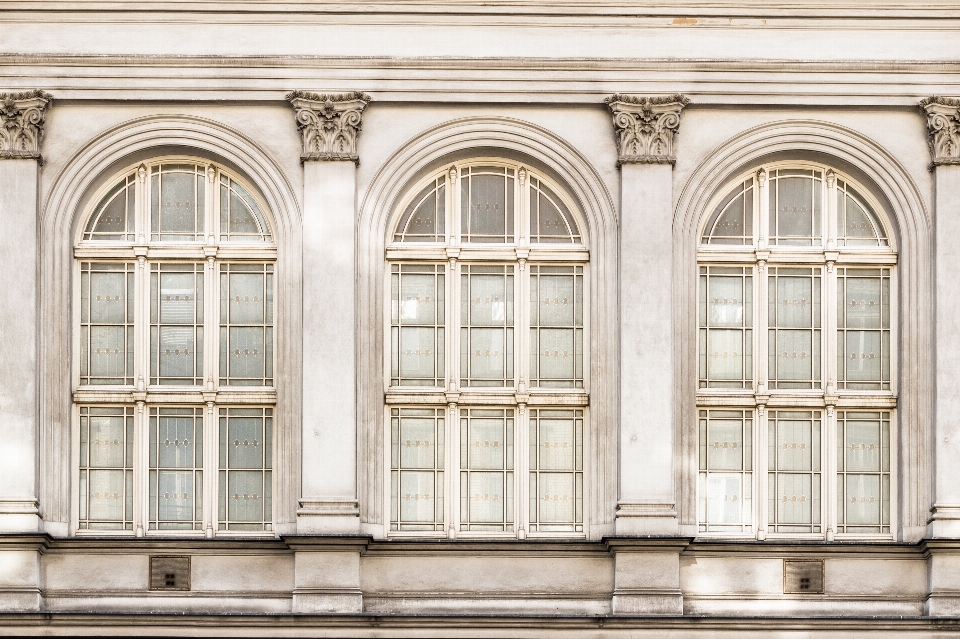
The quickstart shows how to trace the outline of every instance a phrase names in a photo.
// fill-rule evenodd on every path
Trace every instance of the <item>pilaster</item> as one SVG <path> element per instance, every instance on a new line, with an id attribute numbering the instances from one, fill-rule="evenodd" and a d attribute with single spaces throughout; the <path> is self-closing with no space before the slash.
<path id="1" fill-rule="evenodd" d="M 40 148 L 45 112 L 52 98 L 40 90 L 20 93 L 0 93 L 0 272 L 4 273 L 5 304 L 0 305 L 0 407 L 0 511 L 0 532 L 35 532 L 41 530 L 38 496 L 39 431 L 38 426 L 38 196 Z"/>
<path id="2" fill-rule="evenodd" d="M 302 486 L 297 521 L 297 533 L 327 533 L 346 534 L 359 532 L 359 510 L 357 498 L 357 467 L 355 289 L 355 245 L 357 137 L 360 129 L 362 112 L 370 97 L 363 94 L 319 95 L 298 91 L 288 95 L 302 136 L 304 176 L 303 255 L 303 343 Z"/>
<path id="3" fill-rule="evenodd" d="M 935 389 L 934 451 L 935 459 L 934 496 L 929 533 L 932 537 L 960 538 L 960 484 L 957 480 L 956 470 L 960 465 L 960 342 L 955 338 L 960 332 L 960 291 L 955 282 L 960 266 L 960 100 L 933 96 L 920 102 L 921 108 L 927 119 L 928 141 L 931 152 L 935 191 L 934 200 L 935 337 Z"/>
<path id="4" fill-rule="evenodd" d="M 681 95 L 654 98 L 617 95 L 605 100 L 612 113 L 621 170 L 621 225 L 620 264 L 621 376 L 619 496 L 615 530 L 618 535 L 676 535 L 679 530 L 676 507 L 674 389 L 674 344 L 672 272 L 673 254 L 673 199 L 672 188 L 675 139 L 679 130 L 680 112 L 688 101 Z"/>

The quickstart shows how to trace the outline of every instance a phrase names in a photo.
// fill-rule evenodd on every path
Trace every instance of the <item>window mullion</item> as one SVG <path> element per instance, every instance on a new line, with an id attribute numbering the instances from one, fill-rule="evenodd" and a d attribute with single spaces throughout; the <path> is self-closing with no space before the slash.
<path id="1" fill-rule="evenodd" d="M 219 523 L 217 515 L 219 505 L 218 482 L 219 473 L 218 464 L 219 443 L 218 439 L 218 423 L 215 403 L 211 400 L 206 403 L 203 420 L 204 449 L 202 462 L 203 470 L 203 483 L 202 492 L 203 496 L 202 523 L 207 538 L 214 537 Z"/>
<path id="2" fill-rule="evenodd" d="M 136 403 L 136 410 L 134 414 L 134 429 L 133 500 L 134 526 L 136 537 L 143 537 L 149 520 L 149 450 L 150 442 L 148 417 L 144 401 L 139 399 Z"/>

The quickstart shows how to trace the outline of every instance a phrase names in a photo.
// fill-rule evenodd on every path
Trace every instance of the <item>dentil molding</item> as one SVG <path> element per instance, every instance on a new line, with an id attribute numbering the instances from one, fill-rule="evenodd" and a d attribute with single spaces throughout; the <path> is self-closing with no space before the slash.
<path id="1" fill-rule="evenodd" d="M 946 97 L 934 96 L 920 101 L 921 110 L 926 114 L 927 118 L 928 141 L 934 166 L 945 164 L 960 165 L 960 100 Z"/>
<path id="2" fill-rule="evenodd" d="M 40 159 L 39 146 L 44 123 L 44 113 L 53 97 L 39 90 L 18 93 L 0 93 L 0 159 Z"/>
<path id="3" fill-rule="evenodd" d="M 603 100 L 612 112 L 620 164 L 627 163 L 661 163 L 675 164 L 674 142 L 679 130 L 680 112 L 690 101 L 681 94 L 659 97 L 642 97 L 617 94 Z"/>
<path id="4" fill-rule="evenodd" d="M 357 141 L 362 121 L 362 112 L 370 100 L 370 96 L 360 92 L 354 92 L 342 94 L 319 94 L 302 91 L 295 91 L 287 95 L 287 99 L 295 109 L 297 126 L 302 136 L 303 149 L 300 160 L 319 160 L 324 161 L 347 160 L 358 161 Z"/>

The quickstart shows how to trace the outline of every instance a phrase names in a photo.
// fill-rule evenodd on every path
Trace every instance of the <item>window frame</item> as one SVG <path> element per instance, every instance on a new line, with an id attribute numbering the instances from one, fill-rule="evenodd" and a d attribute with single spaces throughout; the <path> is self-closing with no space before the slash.
<path id="1" fill-rule="evenodd" d="M 69 533 L 76 536 L 271 537 L 277 535 L 278 502 L 273 498 L 269 518 L 263 521 L 264 530 L 220 530 L 218 485 L 220 409 L 261 408 L 270 411 L 272 449 L 266 472 L 273 473 L 272 494 L 276 494 L 280 484 L 275 472 L 280 454 L 276 445 L 278 408 L 277 395 L 278 290 L 277 267 L 279 261 L 277 221 L 258 190 L 239 173 L 214 160 L 190 155 L 155 156 L 115 172 L 92 193 L 78 219 L 71 248 L 72 302 L 73 314 L 71 344 L 71 479 Z M 135 272 L 134 381 L 132 385 L 80 385 L 80 269 L 84 262 L 132 264 Z M 133 451 L 133 530 L 81 529 L 79 519 L 80 407 L 133 407 L 134 411 Z M 272 320 L 273 386 L 221 386 L 219 375 L 221 265 L 240 263 L 268 264 L 273 275 Z M 151 372 L 150 306 L 151 278 L 156 265 L 172 263 L 200 265 L 203 274 L 204 382 L 199 385 L 150 384 Z M 202 408 L 204 433 L 202 458 L 197 463 L 203 472 L 203 485 L 196 492 L 202 495 L 202 530 L 150 529 L 150 418 L 156 408 Z M 189 164 L 201 167 L 206 180 L 203 237 L 187 241 L 152 240 L 151 227 L 151 172 L 154 167 L 171 164 Z M 270 235 L 263 241 L 220 239 L 220 207 L 221 175 L 228 178 L 227 189 L 238 183 L 258 207 Z M 87 225 L 99 209 L 103 198 L 132 175 L 135 199 L 133 240 L 85 239 Z"/>
<path id="2" fill-rule="evenodd" d="M 383 450 L 383 524 L 386 537 L 397 538 L 589 538 L 589 498 L 592 480 L 590 472 L 590 309 L 592 305 L 590 278 L 590 259 L 584 217 L 567 190 L 549 176 L 521 162 L 501 157 L 475 156 L 430 172 L 411 184 L 397 200 L 387 221 L 383 277 L 381 287 L 384 313 L 382 339 L 385 346 L 382 359 L 382 382 L 384 391 L 382 440 Z M 514 382 L 513 387 L 460 387 L 459 334 L 461 326 L 459 304 L 461 265 L 506 264 L 514 266 Z M 445 283 L 445 373 L 443 386 L 391 386 L 391 266 L 402 263 L 439 264 L 443 260 Z M 515 409 L 513 476 L 513 523 L 502 532 L 482 531 L 460 531 L 460 430 L 461 410 L 486 408 Z M 530 388 L 529 383 L 530 333 L 529 286 L 530 264 L 581 266 L 583 369 L 581 388 Z M 391 479 L 393 444 L 391 437 L 391 410 L 408 408 L 444 409 L 444 483 L 443 530 L 429 531 L 392 530 Z M 577 419 L 582 420 L 582 470 L 572 472 L 582 477 L 582 521 L 577 531 L 529 532 L 529 463 L 530 409 L 554 409 L 582 411 Z M 461 239 L 460 187 L 463 169 L 481 166 L 504 167 L 515 171 L 513 243 L 466 242 Z M 531 174 L 556 194 L 578 226 L 579 235 L 570 243 L 530 243 L 530 210 Z M 397 227 L 409 205 L 429 186 L 442 177 L 445 190 L 444 242 L 408 242 L 396 239 Z"/>
<path id="3" fill-rule="evenodd" d="M 896 540 L 899 526 L 898 463 L 898 388 L 900 301 L 898 264 L 899 250 L 889 214 L 867 187 L 845 172 L 824 163 L 786 160 L 755 165 L 724 182 L 711 198 L 696 229 L 696 301 L 699 318 L 701 289 L 700 272 L 703 267 L 723 266 L 747 267 L 753 280 L 752 377 L 743 388 L 701 388 L 699 336 L 697 340 L 696 411 L 697 420 L 702 410 L 749 410 L 753 424 L 751 489 L 753 502 L 749 528 L 741 533 L 703 530 L 704 522 L 700 521 L 702 470 L 697 465 L 696 498 L 696 536 L 707 538 L 738 538 L 778 540 Z M 820 410 L 821 425 L 821 531 L 813 533 L 772 533 L 768 531 L 768 425 L 769 411 Z M 819 389 L 771 389 L 767 378 L 768 336 L 768 291 L 770 269 L 793 266 L 820 268 L 821 285 L 821 367 Z M 838 321 L 836 313 L 838 268 L 889 269 L 890 390 L 839 389 L 836 362 Z M 838 533 L 837 492 L 838 488 L 837 419 L 840 411 L 889 413 L 889 532 L 867 533 Z M 769 240 L 769 173 L 780 168 L 820 171 L 822 208 L 820 242 L 812 246 L 778 246 Z M 854 188 L 869 207 L 885 236 L 886 246 L 840 246 L 836 227 L 838 182 Z M 718 207 L 752 178 L 752 241 L 745 244 L 706 244 L 704 234 Z M 695 440 L 699 442 L 699 424 Z"/>

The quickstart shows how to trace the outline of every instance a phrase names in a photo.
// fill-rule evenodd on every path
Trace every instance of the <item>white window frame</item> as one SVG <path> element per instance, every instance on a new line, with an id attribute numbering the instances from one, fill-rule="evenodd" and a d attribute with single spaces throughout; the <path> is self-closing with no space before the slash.
<path id="1" fill-rule="evenodd" d="M 753 384 L 744 389 L 702 388 L 695 382 L 698 425 L 700 410 L 739 409 L 752 411 L 753 436 L 751 525 L 742 533 L 700 531 L 699 515 L 697 523 L 698 537 L 729 538 L 835 540 L 896 540 L 898 527 L 898 437 L 897 410 L 899 390 L 897 386 L 899 308 L 898 271 L 898 249 L 887 211 L 858 180 L 829 165 L 803 161 L 780 161 L 757 166 L 724 183 L 708 206 L 697 231 L 697 306 L 699 310 L 700 266 L 745 266 L 753 269 Z M 809 390 L 772 390 L 767 387 L 767 269 L 785 266 L 821 266 L 821 388 Z M 768 414 L 769 410 L 821 410 L 821 533 L 771 533 L 767 531 Z M 890 268 L 890 390 L 837 390 L 837 355 L 837 267 Z M 889 412 L 890 498 L 889 533 L 837 533 L 837 411 Z M 820 246 L 776 247 L 768 239 L 769 173 L 777 169 L 820 170 L 823 182 Z M 837 180 L 853 186 L 876 215 L 886 236 L 887 246 L 867 247 L 836 246 Z M 734 188 L 753 177 L 753 242 L 745 245 L 702 244 L 703 233 L 715 210 Z M 700 508 L 700 483 L 698 470 L 696 509 Z"/>
<path id="2" fill-rule="evenodd" d="M 585 221 L 567 190 L 543 173 L 524 164 L 499 157 L 474 157 L 433 172 L 413 184 L 398 202 L 387 226 L 386 267 L 382 283 L 384 316 L 383 386 L 385 393 L 382 436 L 383 462 L 384 529 L 388 537 L 444 538 L 585 538 L 589 537 L 590 452 L 590 313 L 589 252 L 584 241 Z M 459 331 L 460 327 L 460 263 L 479 264 L 515 264 L 514 289 L 515 309 L 514 386 L 504 388 L 460 387 Z M 446 262 L 445 387 L 391 386 L 391 265 L 402 262 L 440 263 Z M 583 270 L 583 388 L 554 389 L 529 387 L 529 263 L 582 266 Z M 512 526 L 502 532 L 460 531 L 460 408 L 514 408 L 514 513 Z M 391 531 L 391 408 L 446 407 L 444 467 L 444 531 Z M 529 408 L 583 410 L 582 484 L 583 488 L 582 529 L 573 532 L 529 532 L 529 413 Z M 514 243 L 460 243 L 461 204 L 459 186 L 462 169 L 477 166 L 507 167 L 514 170 L 519 188 L 514 188 Z M 574 244 L 530 243 L 529 197 L 531 172 L 561 199 L 579 227 L 579 242 Z M 425 188 L 444 175 L 446 220 L 443 243 L 396 242 L 393 238 L 397 224 L 409 204 Z"/>
<path id="3" fill-rule="evenodd" d="M 134 262 L 136 269 L 134 384 L 120 386 L 80 385 L 80 358 L 73 356 L 71 371 L 72 404 L 71 449 L 71 473 L 72 477 L 70 531 L 75 536 L 260 537 L 277 535 L 278 448 L 277 443 L 277 275 L 277 222 L 256 188 L 235 172 L 205 158 L 185 155 L 157 156 L 118 171 L 92 194 L 75 230 L 73 249 L 73 318 L 72 353 L 80 353 L 80 271 L 82 262 Z M 79 524 L 80 406 L 134 406 L 133 530 L 80 529 Z M 196 386 L 150 385 L 150 266 L 159 262 L 204 263 L 204 384 Z M 273 386 L 219 386 L 220 312 L 220 264 L 242 262 L 273 265 Z M 203 455 L 199 463 L 203 469 L 202 530 L 149 530 L 149 417 L 152 408 L 203 408 Z M 220 409 L 245 408 L 269 408 L 272 413 L 272 511 L 265 516 L 265 530 L 218 530 L 219 425 Z M 157 165 L 188 164 L 202 166 L 206 176 L 204 238 L 187 242 L 151 241 L 150 224 L 151 183 L 150 170 Z M 221 173 L 243 187 L 258 206 L 271 233 L 269 242 L 233 242 L 219 239 L 220 187 Z M 132 174 L 136 182 L 135 241 L 83 240 L 85 228 L 101 200 L 123 179 Z"/>

